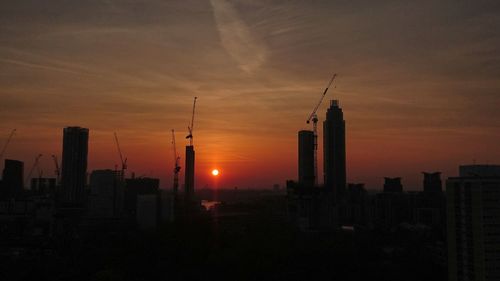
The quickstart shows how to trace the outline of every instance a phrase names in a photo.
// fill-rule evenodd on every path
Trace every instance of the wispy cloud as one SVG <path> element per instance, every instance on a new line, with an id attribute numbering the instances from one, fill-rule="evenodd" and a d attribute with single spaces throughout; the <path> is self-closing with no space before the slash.
<path id="1" fill-rule="evenodd" d="M 224 0 L 211 0 L 215 18 L 216 24 L 220 37 L 223 46 L 227 52 L 236 62 L 241 69 L 248 73 L 252 72 L 266 62 L 267 54 L 267 49 L 264 43 L 258 38 L 241 18 L 236 10 L 231 4 Z"/>
<path id="2" fill-rule="evenodd" d="M 29 68 L 33 68 L 38 69 L 55 71 L 74 74 L 81 74 L 80 72 L 74 71 L 73 70 L 61 67 L 52 66 L 34 63 L 17 60 L 10 59 L 0 58 L 0 63 L 6 63 Z"/>

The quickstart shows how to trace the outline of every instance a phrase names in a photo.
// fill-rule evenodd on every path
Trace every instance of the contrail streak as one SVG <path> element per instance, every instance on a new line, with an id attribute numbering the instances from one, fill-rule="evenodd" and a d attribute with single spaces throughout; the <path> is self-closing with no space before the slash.
<path id="1" fill-rule="evenodd" d="M 244 72 L 250 73 L 265 63 L 267 55 L 267 49 L 263 43 L 252 32 L 245 22 L 241 20 L 236 10 L 231 4 L 224 0 L 211 0 L 217 27 L 222 44 L 222 45 L 227 52 Z"/>

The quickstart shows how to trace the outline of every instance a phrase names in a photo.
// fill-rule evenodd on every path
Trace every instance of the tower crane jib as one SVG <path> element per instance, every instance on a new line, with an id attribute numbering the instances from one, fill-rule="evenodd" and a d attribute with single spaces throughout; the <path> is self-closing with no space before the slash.
<path id="1" fill-rule="evenodd" d="M 317 128 L 318 118 L 316 113 L 320 106 L 330 87 L 335 79 L 337 75 L 335 72 L 330 80 L 321 97 L 319 101 L 316 105 L 306 121 L 308 125 L 312 120 L 313 124 L 314 146 L 314 185 L 317 185 L 317 145 L 318 147 L 317 140 Z"/>
<path id="2" fill-rule="evenodd" d="M 192 112 L 192 116 L 191 123 L 188 127 L 188 132 L 189 132 L 188 136 L 185 137 L 188 139 L 189 139 L 190 145 L 191 147 L 193 144 L 193 135 L 194 125 L 195 109 L 196 105 L 197 97 L 194 97 L 193 107 Z"/>

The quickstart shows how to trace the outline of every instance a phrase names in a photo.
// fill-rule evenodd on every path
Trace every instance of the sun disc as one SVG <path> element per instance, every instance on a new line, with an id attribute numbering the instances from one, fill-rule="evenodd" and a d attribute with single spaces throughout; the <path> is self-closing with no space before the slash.
<path id="1" fill-rule="evenodd" d="M 218 176 L 219 174 L 219 170 L 215 169 L 213 169 L 211 173 L 212 173 L 213 176 Z"/>

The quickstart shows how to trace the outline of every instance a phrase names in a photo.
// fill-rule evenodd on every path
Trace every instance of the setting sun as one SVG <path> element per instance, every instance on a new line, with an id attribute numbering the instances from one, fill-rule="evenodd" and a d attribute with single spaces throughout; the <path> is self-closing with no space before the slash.
<path id="1" fill-rule="evenodd" d="M 213 176 L 218 176 L 219 174 L 219 170 L 215 169 L 213 169 L 211 173 L 212 173 Z"/>

